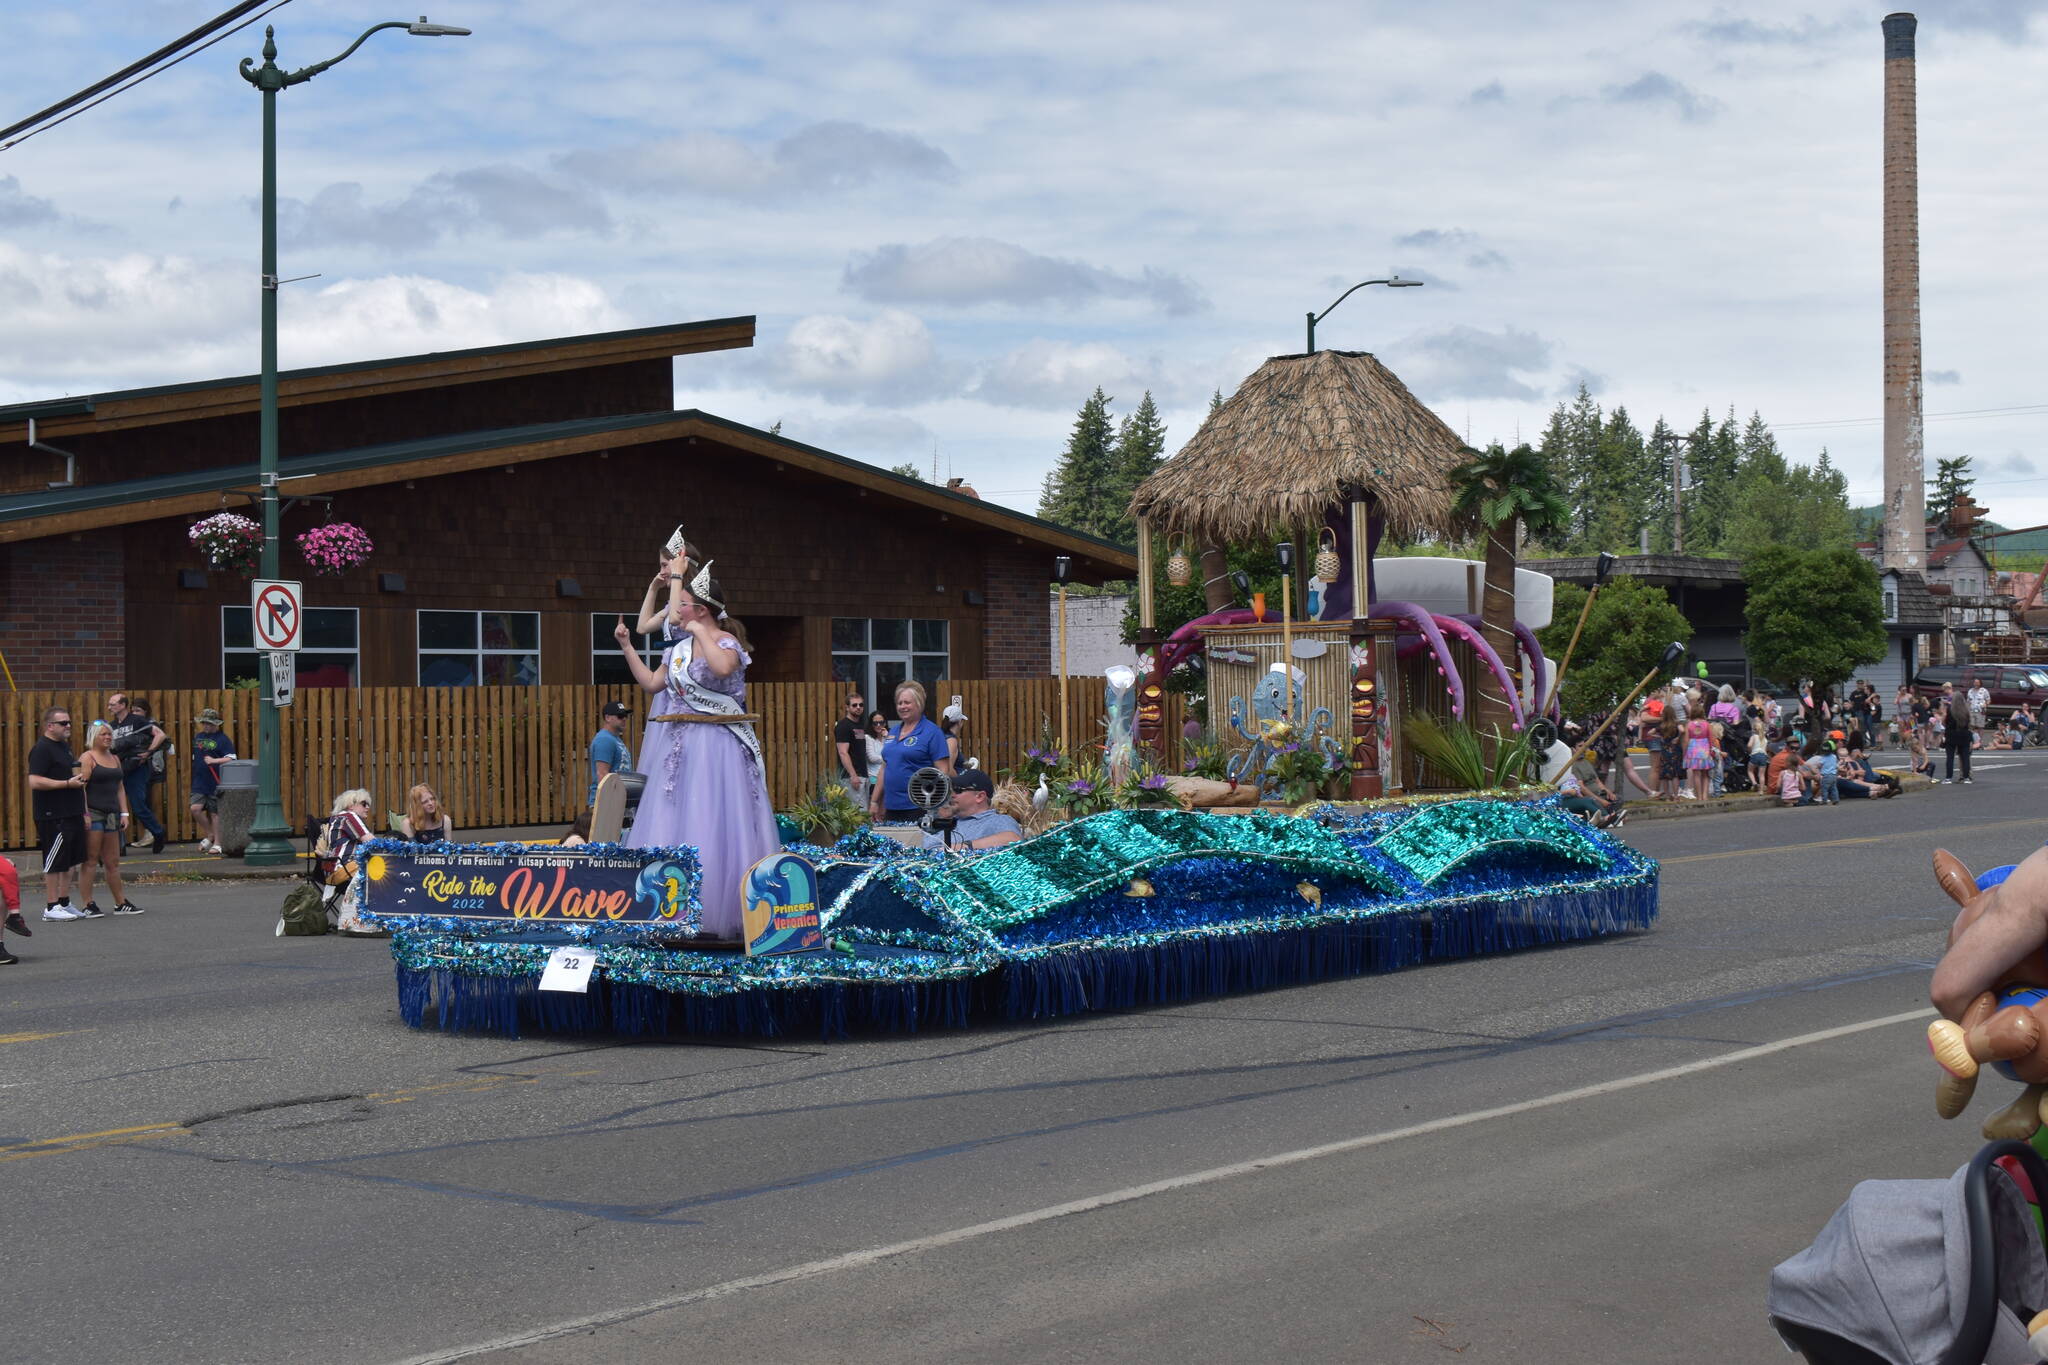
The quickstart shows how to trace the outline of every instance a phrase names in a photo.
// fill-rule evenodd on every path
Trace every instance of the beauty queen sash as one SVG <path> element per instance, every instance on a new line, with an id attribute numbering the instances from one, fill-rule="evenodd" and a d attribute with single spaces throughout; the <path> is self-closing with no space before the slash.
<path id="1" fill-rule="evenodd" d="M 694 656 L 694 637 L 684 633 L 677 640 L 669 658 L 668 681 L 670 688 L 681 695 L 698 711 L 712 716 L 741 717 L 745 715 L 744 709 L 736 699 L 705 687 L 690 675 L 689 666 Z M 740 742 L 758 772 L 766 775 L 763 757 L 751 721 L 743 719 L 721 721 L 722 726 Z"/>

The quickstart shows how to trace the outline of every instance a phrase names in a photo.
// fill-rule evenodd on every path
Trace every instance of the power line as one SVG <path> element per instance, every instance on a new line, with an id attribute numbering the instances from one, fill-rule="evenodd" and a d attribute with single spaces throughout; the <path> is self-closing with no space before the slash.
<path id="1" fill-rule="evenodd" d="M 291 0 L 278 0 L 241 23 L 157 66 L 76 108 L 71 107 L 167 54 L 262 4 L 266 0 L 246 0 L 243 4 L 167 47 L 49 108 L 0 132 L 0 138 L 24 128 L 32 130 L 0 143 L 0 151 L 7 150 L 43 132 L 48 131 L 136 86 L 252 25 Z M 31 127 L 52 114 L 67 109 L 71 111 L 41 126 Z"/>
<path id="2" fill-rule="evenodd" d="M 2048 404 L 2032 404 L 2004 407 L 1923 414 L 1923 420 L 1977 418 L 2006 415 L 2036 415 L 2048 412 Z M 1772 424 L 1772 430 L 1785 430 L 1830 427 L 1863 426 L 1880 424 L 1883 420 L 1882 416 L 1824 421 L 1804 421 Z"/>
<path id="3" fill-rule="evenodd" d="M 265 0 L 244 0 L 232 9 L 153 53 L 73 95 L 27 118 L 0 130 L 0 139 L 5 139 L 87 99 L 208 35 L 262 4 Z"/>

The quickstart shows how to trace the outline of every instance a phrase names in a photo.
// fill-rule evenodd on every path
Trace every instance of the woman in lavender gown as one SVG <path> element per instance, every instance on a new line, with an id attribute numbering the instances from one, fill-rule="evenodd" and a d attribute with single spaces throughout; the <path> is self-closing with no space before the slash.
<path id="1" fill-rule="evenodd" d="M 733 941 L 741 936 L 741 882 L 751 864 L 781 848 L 753 726 L 744 716 L 746 653 L 743 626 L 725 616 L 723 594 L 706 565 L 676 599 L 670 625 L 679 628 L 658 672 L 648 668 L 635 649 L 623 617 L 613 632 L 638 683 L 655 696 L 638 764 L 647 781 L 626 844 L 635 847 L 693 846 L 702 868 L 700 929 L 705 936 Z"/>

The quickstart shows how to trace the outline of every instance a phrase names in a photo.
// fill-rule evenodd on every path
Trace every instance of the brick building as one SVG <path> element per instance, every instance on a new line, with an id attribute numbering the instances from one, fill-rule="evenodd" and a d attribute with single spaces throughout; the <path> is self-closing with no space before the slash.
<path id="1" fill-rule="evenodd" d="M 869 690 L 896 677 L 1040 677 L 1048 671 L 1047 584 L 1054 555 L 1070 555 L 1076 582 L 1133 577 L 1130 550 L 709 413 L 673 408 L 674 356 L 752 345 L 753 318 L 736 318 L 300 370 L 279 377 L 283 576 L 305 580 L 308 614 L 300 686 L 607 682 L 623 680 L 611 625 L 640 602 L 663 540 L 678 521 L 704 550 L 754 641 L 757 681 L 851 679 Z M 0 646 L 18 687 L 217 687 L 255 673 L 246 579 L 209 569 L 186 537 L 193 521 L 226 507 L 255 516 L 258 382 L 246 377 L 0 407 Z M 293 539 L 327 518 L 361 525 L 378 546 L 369 564 L 334 577 L 313 577 Z"/>

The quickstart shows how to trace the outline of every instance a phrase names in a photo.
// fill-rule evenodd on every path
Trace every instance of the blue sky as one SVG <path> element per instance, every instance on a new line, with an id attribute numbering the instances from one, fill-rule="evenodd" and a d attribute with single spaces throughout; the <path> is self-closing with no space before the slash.
<path id="1" fill-rule="evenodd" d="M 1301 349 L 1302 319 L 1356 281 L 1399 270 L 1429 287 L 1355 294 L 1318 331 L 1324 346 L 1374 351 L 1473 442 L 1531 436 L 1580 381 L 1639 420 L 1760 409 L 1797 458 L 1830 448 L 1860 501 L 1878 499 L 1881 8 L 1551 4 L 697 4 L 452 2 L 429 17 L 476 30 L 460 40 L 380 34 L 345 64 L 280 96 L 285 275 L 321 273 L 284 294 L 284 361 L 302 365 L 752 312 L 761 320 L 756 350 L 678 362 L 676 400 L 883 464 L 912 459 L 1028 510 L 1080 403 L 1099 382 L 1126 413 L 1149 388 L 1164 407 L 1172 449 L 1263 356 Z M 0 158 L 0 401 L 247 372 L 255 368 L 258 100 L 233 69 L 261 46 L 254 28 Z M 2008 525 L 2048 521 L 2048 412 L 1945 416 L 2045 403 L 2034 321 L 2048 300 L 2048 269 L 2035 245 L 2048 191 L 2036 113 L 2048 100 L 2041 3 L 1923 7 L 1919 71 L 1928 455 L 1975 455 L 1982 500 Z M 224 8 L 215 0 L 113 0 L 16 14 L 0 77 L 16 118 L 83 86 Z M 411 16 L 351 0 L 293 0 L 271 17 L 289 68 L 330 57 L 373 21 Z"/>

